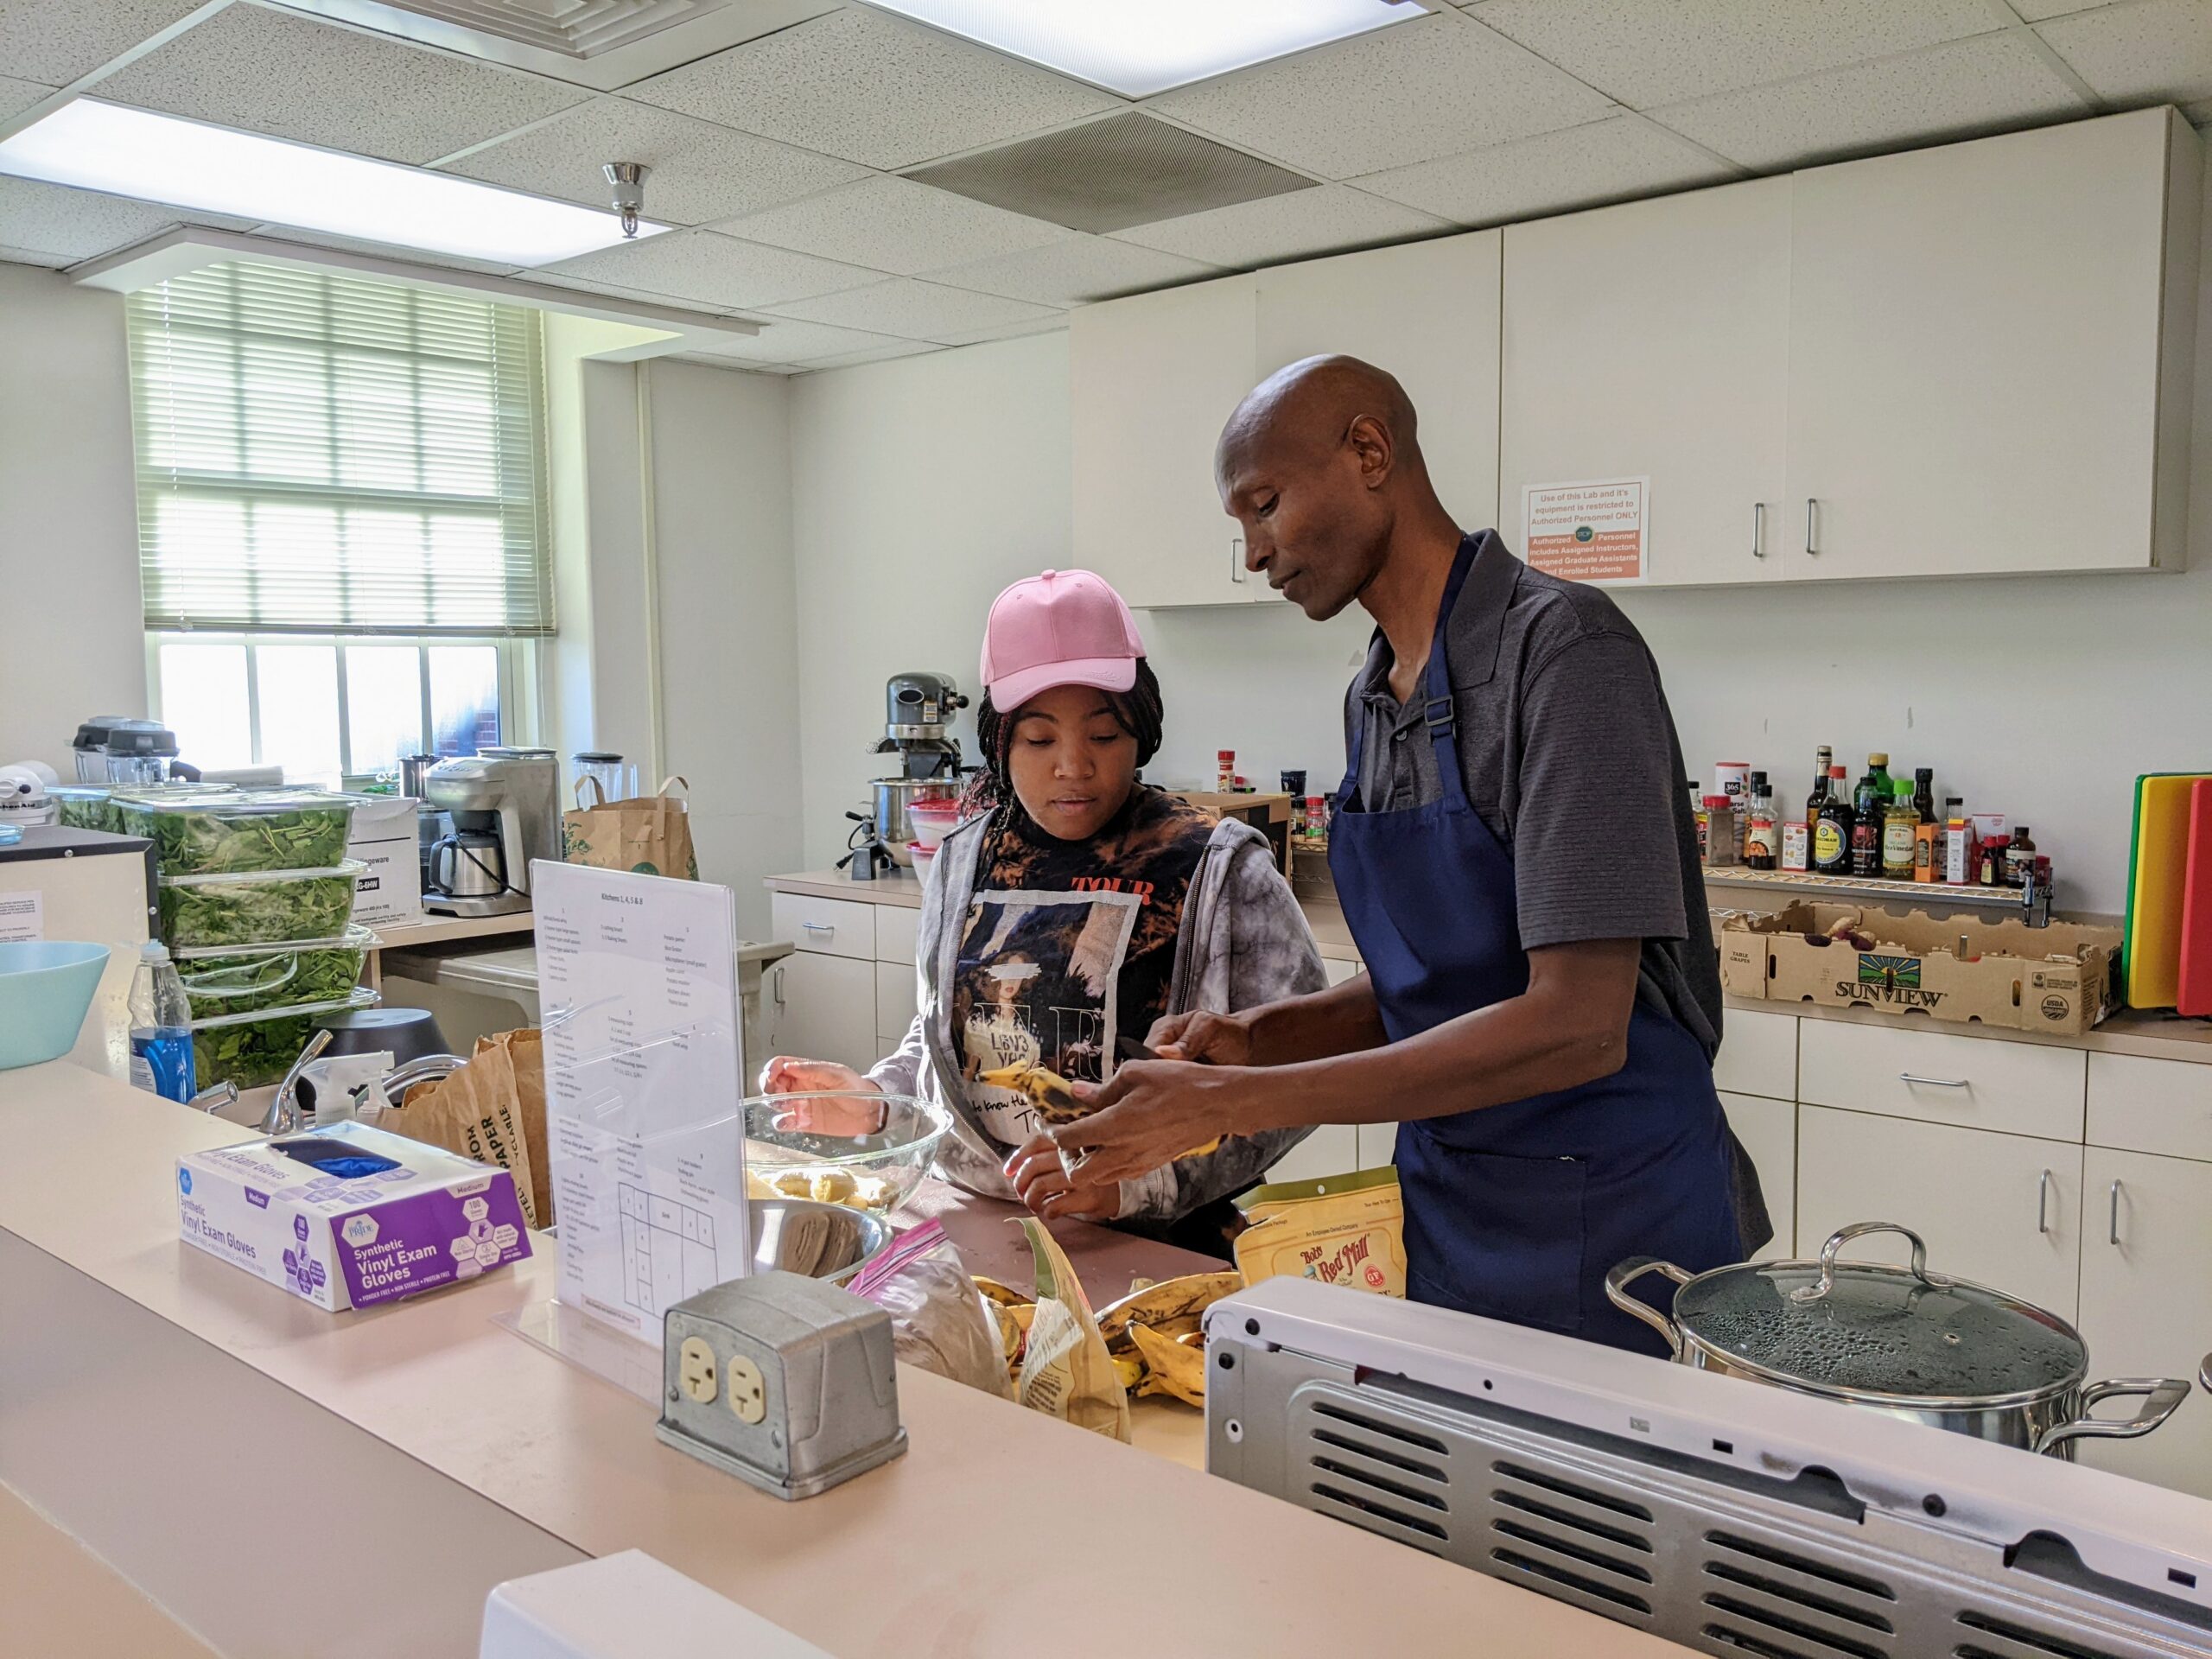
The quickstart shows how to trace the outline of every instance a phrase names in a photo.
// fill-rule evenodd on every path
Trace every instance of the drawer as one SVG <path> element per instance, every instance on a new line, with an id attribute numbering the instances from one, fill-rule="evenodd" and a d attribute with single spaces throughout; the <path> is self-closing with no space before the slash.
<path id="1" fill-rule="evenodd" d="M 2212 1161 L 2212 1065 L 2139 1057 L 2093 1052 L 2088 1056 L 2088 1141 L 2094 1146 Z"/>
<path id="2" fill-rule="evenodd" d="M 1365 1169 L 1389 1166 L 1395 1163 L 1395 1146 L 1399 1126 L 1394 1122 L 1361 1124 L 1356 1128 L 1359 1168 Z"/>
<path id="3" fill-rule="evenodd" d="M 795 893 L 772 893 L 772 929 L 774 938 L 791 941 L 802 951 L 868 959 L 874 957 L 874 906 L 868 903 Z"/>
<path id="4" fill-rule="evenodd" d="M 1795 1016 L 1730 1009 L 1725 1013 L 1722 1039 L 1713 1066 L 1714 1086 L 1720 1091 L 1783 1101 L 1796 1100 L 1798 1020 Z"/>
<path id="5" fill-rule="evenodd" d="M 903 964 L 882 961 L 875 964 L 875 1014 L 877 1035 L 895 1045 L 905 1038 L 917 1013 L 918 988 L 916 968 L 911 959 Z"/>
<path id="6" fill-rule="evenodd" d="M 1796 1180 L 1796 1106 L 1790 1102 L 1724 1092 L 1719 1096 L 1728 1123 L 1754 1165 L 1773 1226 L 1773 1239 L 1757 1253 L 1757 1259 L 1785 1258 L 1793 1255 Z"/>
<path id="7" fill-rule="evenodd" d="M 874 956 L 879 962 L 902 963 L 911 968 L 916 963 L 919 910 L 912 907 L 887 904 L 874 906 Z"/>
<path id="8" fill-rule="evenodd" d="M 875 1034 L 874 965 L 823 953 L 796 952 L 772 966 L 764 976 L 763 1012 L 770 1053 L 834 1061 L 863 1071 L 873 1065 L 885 1049 Z"/>
<path id="9" fill-rule="evenodd" d="M 2087 1054 L 2074 1049 L 1807 1018 L 1799 1023 L 1799 1099 L 1806 1103 L 2078 1143 L 2083 1139 Z"/>
<path id="10" fill-rule="evenodd" d="M 1357 1126 L 1344 1124 L 1318 1125 L 1272 1166 L 1263 1179 L 1265 1184 L 1304 1180 L 1351 1173 L 1361 1166 Z"/>
<path id="11" fill-rule="evenodd" d="M 1363 970 L 1360 962 L 1324 957 L 1323 963 L 1327 984 L 1332 987 L 1354 977 Z"/>

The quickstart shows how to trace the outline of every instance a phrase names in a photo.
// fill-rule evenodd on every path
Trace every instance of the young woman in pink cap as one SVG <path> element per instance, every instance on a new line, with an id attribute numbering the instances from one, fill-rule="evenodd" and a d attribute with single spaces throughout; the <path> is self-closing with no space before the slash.
<path id="1" fill-rule="evenodd" d="M 1010 586 L 992 606 L 983 645 L 978 728 L 984 767 L 969 797 L 974 813 L 946 838 L 926 877 L 918 933 L 919 1012 L 901 1047 L 864 1076 L 830 1062 L 779 1056 L 762 1076 L 769 1092 L 850 1090 L 919 1094 L 943 1101 L 957 1119 L 938 1157 L 943 1173 L 971 1191 L 1020 1200 L 1039 1214 L 1106 1220 L 1225 1255 L 1226 1198 L 1257 1181 L 1303 1130 L 1231 1138 L 1128 1182 L 1071 1182 L 1043 1130 L 1086 1109 L 1039 1083 L 1037 1072 L 1087 1084 L 1104 1082 L 1161 1016 L 1192 1010 L 1229 1012 L 1321 988 L 1325 976 L 1305 919 L 1260 834 L 1238 820 L 1220 821 L 1136 778 L 1160 746 L 1162 696 L 1128 607 L 1106 582 L 1089 571 L 1048 571 Z M 867 1103 L 851 1099 L 797 1106 L 794 1126 L 858 1134 L 874 1127 Z"/>

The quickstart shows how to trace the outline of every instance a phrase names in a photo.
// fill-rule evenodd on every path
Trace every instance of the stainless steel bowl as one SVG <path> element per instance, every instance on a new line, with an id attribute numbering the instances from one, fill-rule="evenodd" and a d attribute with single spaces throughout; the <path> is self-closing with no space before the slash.
<path id="1" fill-rule="evenodd" d="M 784 1269 L 842 1286 L 889 1244 L 895 1235 L 890 1224 L 878 1215 L 847 1206 L 794 1198 L 748 1198 L 753 1272 Z"/>

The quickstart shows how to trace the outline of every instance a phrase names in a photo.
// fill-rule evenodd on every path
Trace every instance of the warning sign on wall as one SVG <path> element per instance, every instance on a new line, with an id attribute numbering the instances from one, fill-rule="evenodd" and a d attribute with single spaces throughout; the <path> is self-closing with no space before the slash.
<path id="1" fill-rule="evenodd" d="M 1526 486 L 1523 493 L 1523 553 L 1528 564 L 1549 574 L 1575 581 L 1641 581 L 1645 577 L 1649 505 L 1648 476 L 1569 483 Z"/>

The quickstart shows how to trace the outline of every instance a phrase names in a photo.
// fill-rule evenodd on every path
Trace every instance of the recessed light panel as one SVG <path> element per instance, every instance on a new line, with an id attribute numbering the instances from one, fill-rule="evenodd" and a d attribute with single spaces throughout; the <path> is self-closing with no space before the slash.
<path id="1" fill-rule="evenodd" d="M 426 170 L 80 98 L 0 143 L 0 173 L 236 218 L 270 222 L 406 247 L 524 267 L 540 265 L 619 244 L 625 239 L 614 215 Z M 640 224 L 640 238 L 668 229 L 659 224 Z"/>
<path id="2" fill-rule="evenodd" d="M 870 0 L 873 4 L 1123 95 L 1142 97 L 1424 15 L 1415 0 Z"/>

